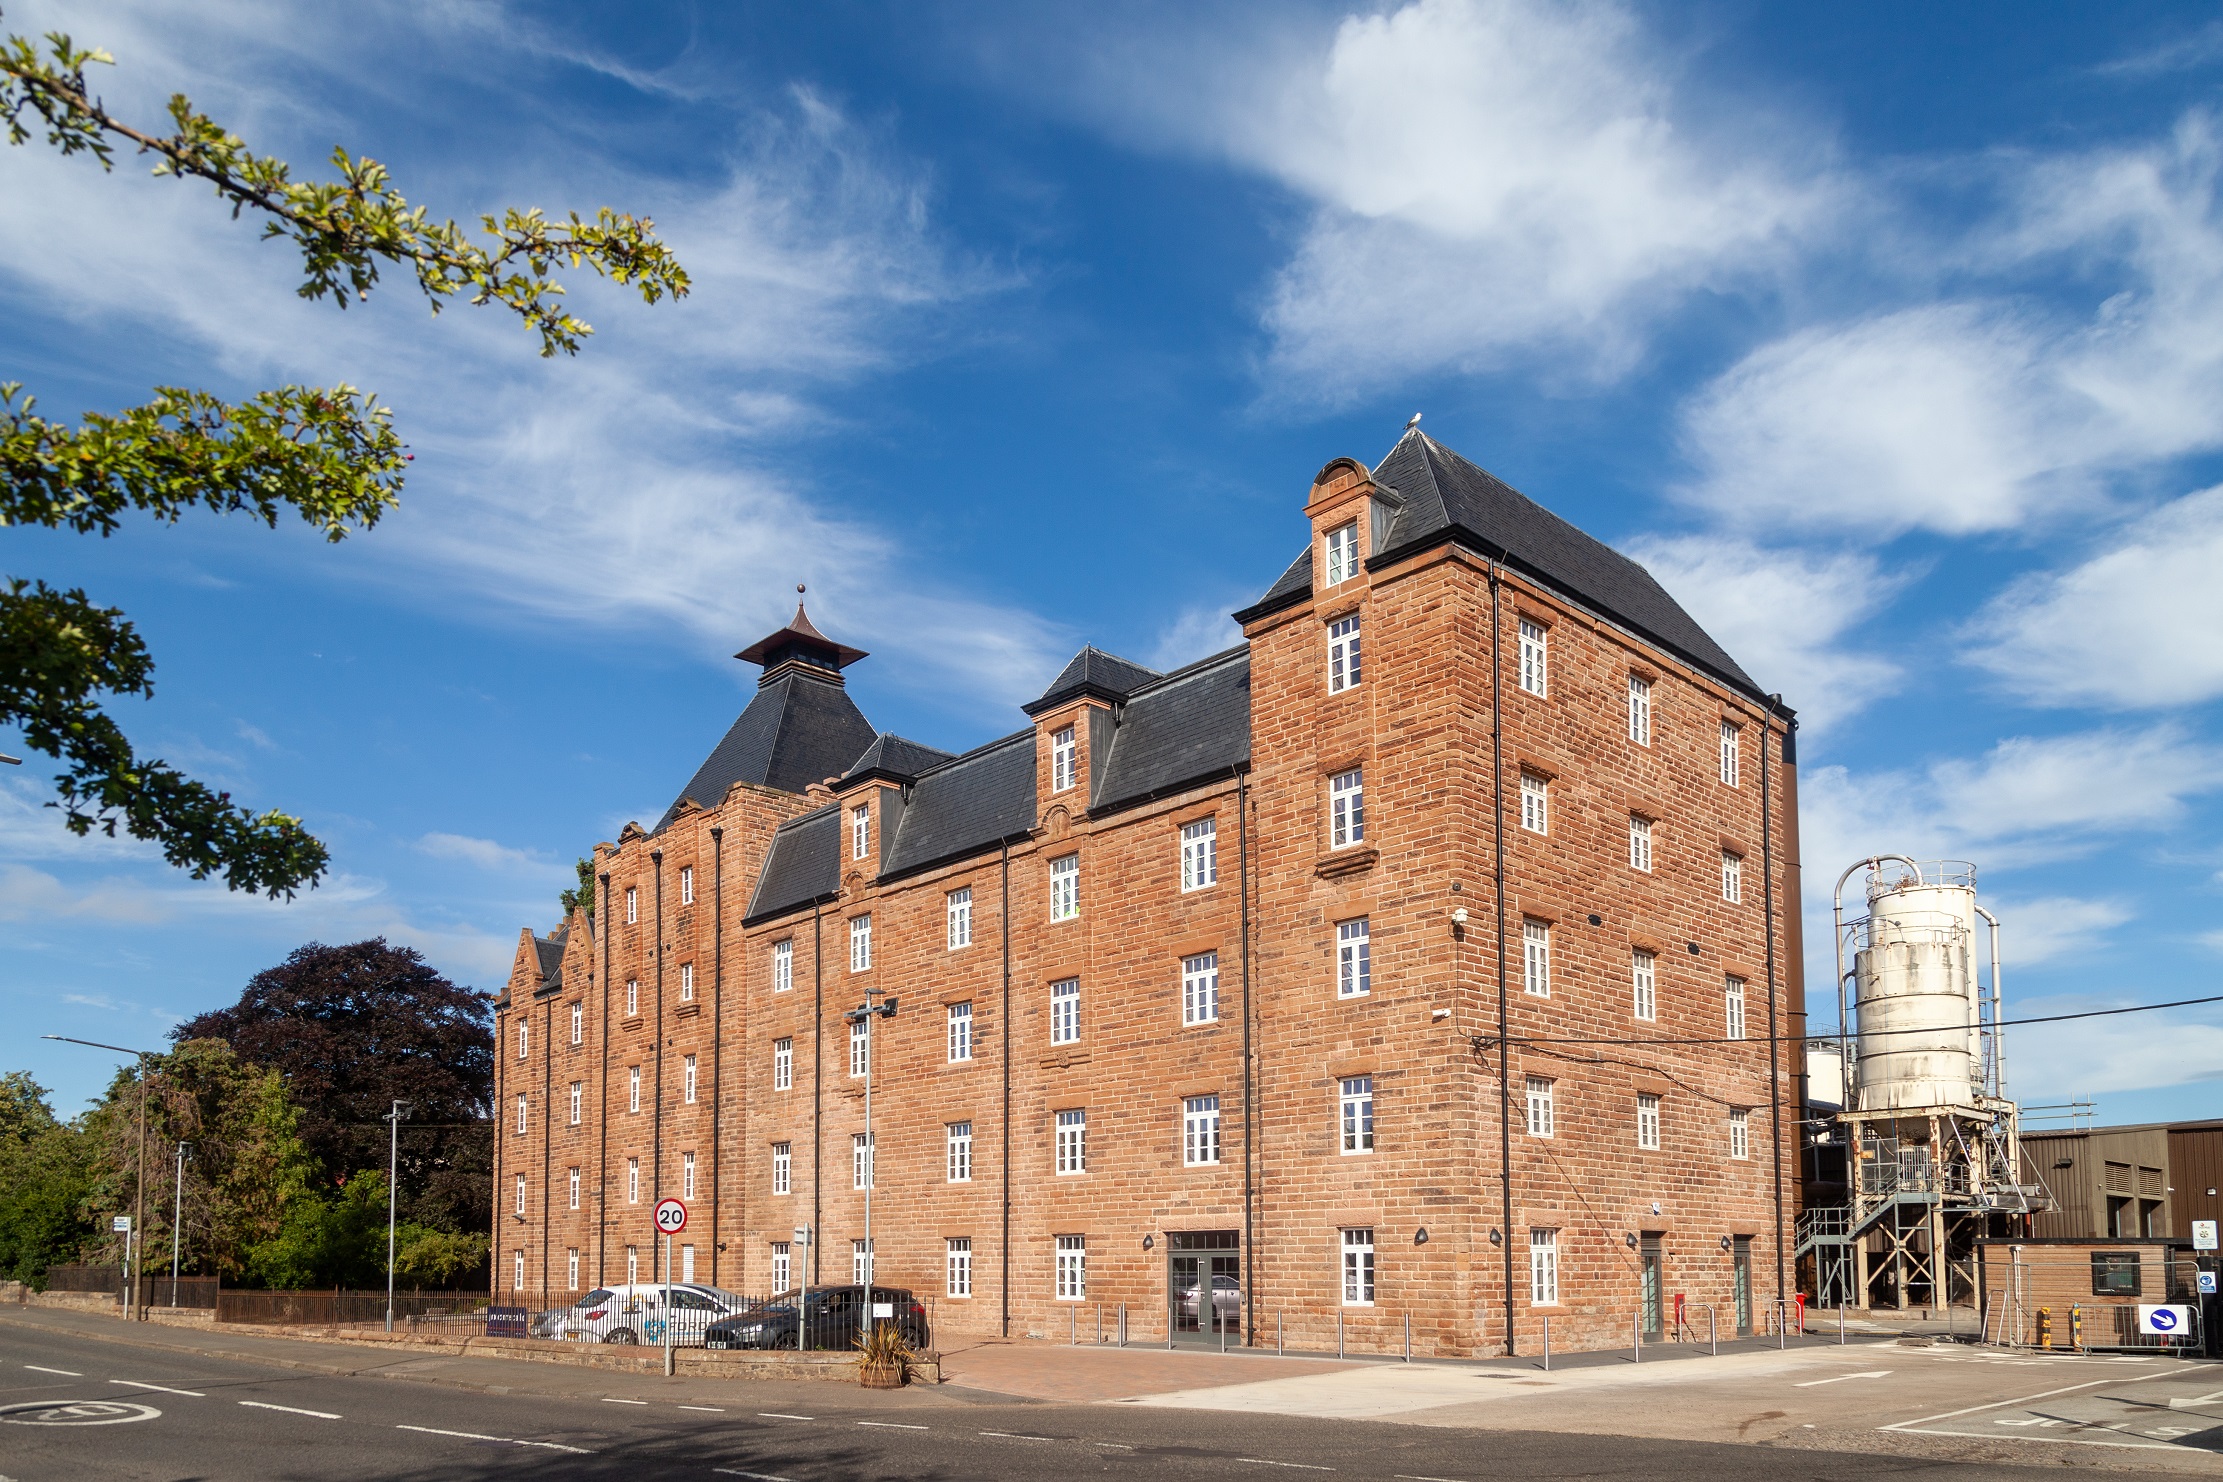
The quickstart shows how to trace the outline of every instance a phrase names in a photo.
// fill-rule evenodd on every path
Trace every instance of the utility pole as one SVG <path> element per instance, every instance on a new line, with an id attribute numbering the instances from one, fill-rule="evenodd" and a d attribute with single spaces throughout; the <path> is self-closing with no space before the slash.
<path id="1" fill-rule="evenodd" d="M 878 1018 L 893 1018 L 897 1011 L 897 998 L 890 993 L 884 1003 L 876 1003 L 883 990 L 867 987 L 863 1004 L 844 1015 L 847 1022 L 864 1026 L 865 1069 L 864 1228 L 866 1271 L 864 1298 L 868 1308 L 863 1320 L 870 1328 L 872 1291 L 876 1281 L 876 1251 L 872 1241 L 872 1200 L 876 1177 L 876 1150 L 872 1114 L 872 1089 L 874 1064 L 873 1021 Z"/>
<path id="2" fill-rule="evenodd" d="M 183 1166 L 191 1147 L 191 1143 L 182 1141 L 177 1144 L 176 1161 L 176 1177 L 173 1214 L 172 1305 L 174 1309 L 178 1303 L 178 1289 L 180 1262 L 182 1219 L 182 1182 Z"/>
<path id="3" fill-rule="evenodd" d="M 126 1319 L 135 1315 L 144 1320 L 143 1304 L 137 1302 L 138 1272 L 134 1252 L 143 1260 L 143 1243 L 139 1240 L 143 1227 L 145 1180 L 147 1063 L 151 1052 L 50 1034 L 40 1037 L 53 1041 L 71 1043 L 133 1056 L 138 1059 L 138 1150 L 134 1183 L 135 1211 L 132 1229 L 127 1238 L 126 1274 Z"/>
<path id="4" fill-rule="evenodd" d="M 398 1126 L 403 1109 L 410 1104 L 398 1099 L 393 1101 L 388 1118 L 390 1125 L 388 1258 L 387 1263 L 387 1298 L 384 1330 L 389 1334 L 393 1331 L 394 1312 L 395 1262 L 395 1220 L 398 1173 Z"/>

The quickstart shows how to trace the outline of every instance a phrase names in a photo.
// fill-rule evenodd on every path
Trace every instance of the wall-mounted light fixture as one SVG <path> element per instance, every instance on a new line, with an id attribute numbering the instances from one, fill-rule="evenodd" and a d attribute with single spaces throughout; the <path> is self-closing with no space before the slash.
<path id="1" fill-rule="evenodd" d="M 1633 1232 L 1628 1232 L 1625 1237 L 1625 1243 L 1628 1248 L 1635 1249 L 1638 1244 L 1638 1236 Z"/>
<path id="2" fill-rule="evenodd" d="M 1733 1240 L 1731 1236 L 1727 1235 L 1722 1235 L 1719 1242 L 1720 1247 L 1725 1253 L 1729 1252 L 1733 1246 Z"/>
<path id="3" fill-rule="evenodd" d="M 1414 1232 L 1413 1243 L 1417 1246 L 1428 1244 L 1430 1238 L 1429 1231 L 1424 1227 L 1420 1227 Z"/>
<path id="4" fill-rule="evenodd" d="M 1491 1245 L 1497 1246 L 1502 1244 L 1503 1238 L 1501 1231 L 1494 1227 L 1490 1229 L 1488 1237 Z"/>
<path id="5" fill-rule="evenodd" d="M 1146 1251 L 1152 1250 L 1155 1244 L 1154 1235 L 1150 1234 L 1145 1234 L 1142 1239 L 1142 1248 Z"/>

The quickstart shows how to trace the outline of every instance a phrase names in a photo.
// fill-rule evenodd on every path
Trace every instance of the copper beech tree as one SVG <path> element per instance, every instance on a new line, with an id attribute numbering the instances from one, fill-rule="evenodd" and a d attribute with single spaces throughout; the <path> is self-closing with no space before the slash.
<path id="1" fill-rule="evenodd" d="M 407 202 L 378 162 L 334 149 L 331 181 L 296 182 L 286 162 L 255 153 L 177 94 L 170 99 L 168 133 L 139 128 L 114 116 L 87 85 L 86 69 L 113 59 L 52 32 L 43 46 L 17 35 L 0 44 L 0 117 L 14 146 L 34 138 L 112 170 L 119 148 L 152 157 L 154 175 L 203 181 L 236 216 L 252 215 L 302 254 L 301 297 L 346 306 L 367 297 L 387 269 L 409 273 L 434 313 L 450 298 L 510 309 L 540 341 L 541 355 L 575 354 L 592 328 L 570 314 L 553 270 L 582 268 L 637 291 L 648 304 L 687 294 L 690 280 L 645 219 L 601 209 L 593 219 L 548 220 L 538 209 L 483 216 L 478 235 Z M 190 511 L 245 515 L 273 528 L 288 508 L 333 541 L 371 526 L 398 501 L 410 456 L 382 405 L 350 385 L 278 387 L 235 402 L 190 387 L 160 386 L 147 404 L 115 413 L 88 413 L 75 424 L 43 418 L 19 382 L 0 383 L 0 526 L 37 526 L 107 537 L 130 515 L 175 523 Z M 231 888 L 287 896 L 320 880 L 329 855 L 297 818 L 275 811 L 255 814 L 162 761 L 139 756 L 101 698 L 151 695 L 153 662 L 122 611 L 36 580 L 0 574 L 0 724 L 19 728 L 30 748 L 61 761 L 58 804 L 72 832 L 118 831 L 159 844 L 169 862 L 198 879 L 220 874 Z"/>

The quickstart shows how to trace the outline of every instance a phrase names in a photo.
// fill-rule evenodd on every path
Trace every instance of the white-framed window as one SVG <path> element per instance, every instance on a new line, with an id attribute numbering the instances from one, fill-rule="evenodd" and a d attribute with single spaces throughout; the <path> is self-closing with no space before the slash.
<path id="1" fill-rule="evenodd" d="M 691 962 L 682 964 L 680 970 L 680 1001 L 684 1003 L 693 1001 L 695 996 L 695 967 Z"/>
<path id="2" fill-rule="evenodd" d="M 852 1239 L 852 1283 L 859 1285 L 869 1285 L 874 1279 L 874 1259 L 873 1242 L 865 1239 Z"/>
<path id="3" fill-rule="evenodd" d="M 858 1133 L 852 1136 L 852 1186 L 854 1190 L 866 1190 L 874 1187 L 874 1134 Z"/>
<path id="4" fill-rule="evenodd" d="M 520 1093 L 515 1099 L 516 1120 L 515 1131 L 517 1135 L 524 1135 L 528 1129 L 528 1096 Z"/>
<path id="5" fill-rule="evenodd" d="M 1555 1082 L 1548 1078 L 1528 1075 L 1525 1080 L 1528 1135 L 1549 1139 L 1555 1135 Z"/>
<path id="6" fill-rule="evenodd" d="M 1742 890 L 1742 856 L 1724 849 L 1721 855 L 1721 897 L 1725 903 L 1741 904 Z"/>
<path id="7" fill-rule="evenodd" d="M 792 1145 L 788 1142 L 782 1141 L 771 1144 L 772 1170 L 772 1194 L 777 1195 L 789 1195 L 792 1190 Z"/>
<path id="8" fill-rule="evenodd" d="M 625 919 L 628 924 L 638 924 L 638 897 L 637 888 L 628 886 L 625 893 Z"/>
<path id="9" fill-rule="evenodd" d="M 772 949 L 772 990 L 776 993 L 790 991 L 793 987 L 794 943 L 791 938 L 774 943 Z"/>
<path id="10" fill-rule="evenodd" d="M 627 1283 L 638 1283 L 639 1273 L 638 1247 L 629 1245 L 626 1249 L 626 1257 Z"/>
<path id="11" fill-rule="evenodd" d="M 1749 1110 L 1741 1108 L 1732 1108 L 1729 1112 L 1729 1156 L 1733 1159 L 1748 1159 L 1750 1155 L 1749 1124 Z"/>
<path id="12" fill-rule="evenodd" d="M 1634 744 L 1649 747 L 1651 743 L 1652 721 L 1652 682 L 1632 673 L 1628 681 L 1628 737 Z"/>
<path id="13" fill-rule="evenodd" d="M 781 1037 L 774 1040 L 772 1048 L 772 1089 L 779 1091 L 792 1090 L 793 1082 L 794 1054 L 792 1037 Z"/>
<path id="14" fill-rule="evenodd" d="M 567 1274 L 568 1290 L 574 1292 L 579 1290 L 579 1277 L 580 1261 L 578 1248 L 567 1248 Z"/>
<path id="15" fill-rule="evenodd" d="M 1743 978 L 1731 975 L 1725 978 L 1724 1004 L 1725 1008 L 1725 1038 L 1732 1040 L 1743 1040 L 1746 1036 L 1746 984 Z"/>
<path id="16" fill-rule="evenodd" d="M 954 1298 L 969 1298 L 972 1294 L 972 1242 L 970 1237 L 947 1237 L 945 1244 L 945 1295 Z"/>
<path id="17" fill-rule="evenodd" d="M 1216 1094 L 1183 1098 L 1183 1149 L 1185 1166 L 1207 1166 L 1220 1164 L 1221 1158 L 1221 1122 L 1220 1099 Z"/>
<path id="18" fill-rule="evenodd" d="M 1661 1145 L 1661 1096 L 1650 1093 L 1640 1093 L 1637 1097 L 1637 1145 L 1641 1150 L 1658 1150 Z"/>
<path id="19" fill-rule="evenodd" d="M 1342 999 L 1369 995 L 1371 986 L 1370 963 L 1370 931 L 1369 918 L 1363 917 L 1337 923 L 1337 996 Z"/>
<path id="20" fill-rule="evenodd" d="M 945 1125 L 947 1181 L 952 1183 L 971 1182 L 974 1135 L 972 1121 L 966 1120 Z"/>
<path id="21" fill-rule="evenodd" d="M 521 1174 L 515 1176 L 515 1214 L 524 1216 L 527 1206 L 527 1181 L 525 1175 Z"/>
<path id="22" fill-rule="evenodd" d="M 1052 792 L 1062 792 L 1075 787 L 1077 779 L 1077 749 L 1075 727 L 1067 726 L 1053 733 L 1051 741 Z"/>
<path id="23" fill-rule="evenodd" d="M 1522 926 L 1524 991 L 1528 996 L 1549 997 L 1551 993 L 1551 929 L 1548 923 L 1532 918 L 1524 918 Z"/>
<path id="24" fill-rule="evenodd" d="M 1081 1301 L 1085 1299 L 1087 1282 L 1086 1237 L 1081 1235 L 1058 1235 L 1056 1239 L 1055 1262 L 1056 1298 L 1061 1301 Z"/>
<path id="25" fill-rule="evenodd" d="M 518 1058 L 522 1060 L 528 1058 L 529 1033 L 529 1022 L 521 1017 L 518 1022 L 517 1046 Z"/>
<path id="26" fill-rule="evenodd" d="M 870 1073 L 870 1044 L 869 1019 L 860 1019 L 849 1026 L 849 1073 L 852 1078 L 862 1078 Z"/>
<path id="27" fill-rule="evenodd" d="M 693 865 L 682 866 L 679 872 L 679 882 L 680 904 L 691 905 L 695 900 L 695 874 Z"/>
<path id="28" fill-rule="evenodd" d="M 513 1292 L 522 1292 L 524 1288 L 525 1264 L 525 1256 L 523 1250 L 519 1249 L 514 1253 L 513 1270 Z"/>
<path id="29" fill-rule="evenodd" d="M 685 1104 L 696 1104 L 698 1076 L 697 1069 L 697 1057 L 693 1055 L 686 1055 L 683 1062 L 683 1099 Z"/>
<path id="30" fill-rule="evenodd" d="M 1542 697 L 1548 694 L 1548 662 L 1547 629 L 1541 624 L 1524 618 L 1519 624 L 1519 685 L 1525 691 Z"/>
<path id="31" fill-rule="evenodd" d="M 640 1203 L 640 1165 L 637 1156 L 627 1159 L 627 1202 L 635 1204 Z"/>
<path id="32" fill-rule="evenodd" d="M 1184 958 L 1182 964 L 1183 1018 L 1184 1026 L 1217 1022 L 1219 967 L 1216 951 Z"/>
<path id="33" fill-rule="evenodd" d="M 969 946 L 972 940 L 972 892 L 969 886 L 950 891 L 946 897 L 946 931 L 947 949 L 953 951 Z"/>
<path id="34" fill-rule="evenodd" d="M 1330 693 L 1337 693 L 1359 686 L 1363 676 L 1360 614 L 1354 613 L 1328 624 L 1328 689 Z"/>
<path id="35" fill-rule="evenodd" d="M 1362 769 L 1355 768 L 1330 778 L 1330 840 L 1332 848 L 1340 848 L 1363 843 L 1365 835 L 1365 825 Z"/>
<path id="36" fill-rule="evenodd" d="M 1740 786 L 1740 752 L 1741 728 L 1729 720 L 1722 720 L 1719 729 L 1719 778 L 1724 785 L 1734 788 Z"/>
<path id="37" fill-rule="evenodd" d="M 1209 887 L 1217 882 L 1216 841 L 1216 819 L 1206 818 L 1185 824 L 1181 830 L 1181 880 L 1184 893 Z"/>
<path id="38" fill-rule="evenodd" d="M 1077 852 L 1052 860 L 1049 867 L 1050 899 L 1050 919 L 1054 922 L 1075 919 L 1079 914 L 1079 862 Z"/>
<path id="39" fill-rule="evenodd" d="M 970 1061 L 973 1057 L 973 1006 L 969 1001 L 946 1006 L 947 1034 L 947 1057 L 950 1064 Z"/>
<path id="40" fill-rule="evenodd" d="M 1055 1112 L 1055 1147 L 1056 1173 L 1061 1175 L 1086 1173 L 1086 1109 L 1068 1109 Z"/>
<path id="41" fill-rule="evenodd" d="M 583 1082 L 575 1081 L 569 1084 L 568 1107 L 569 1125 L 576 1126 L 582 1123 L 583 1103 Z"/>
<path id="42" fill-rule="evenodd" d="M 1058 981 L 1050 985 L 1051 1008 L 1050 1029 L 1050 1041 L 1053 1045 L 1077 1042 L 1080 1036 L 1080 980 L 1075 978 Z"/>
<path id="43" fill-rule="evenodd" d="M 1529 1245 L 1531 1289 L 1531 1304 L 1537 1306 L 1557 1306 L 1560 1302 L 1557 1241 L 1558 1230 L 1552 1229 L 1531 1229 Z"/>
<path id="44" fill-rule="evenodd" d="M 868 914 L 852 918 L 849 923 L 850 945 L 850 970 L 854 973 L 870 970 L 872 963 L 872 917 Z"/>
<path id="45" fill-rule="evenodd" d="M 583 1003 L 573 1003 L 570 1007 L 570 1043 L 575 1046 L 583 1044 Z"/>
<path id="46" fill-rule="evenodd" d="M 639 1016 L 639 984 L 637 979 L 628 979 L 625 988 L 625 1016 L 629 1019 Z"/>
<path id="47" fill-rule="evenodd" d="M 1372 1076 L 1340 1077 L 1339 1104 L 1340 1152 L 1347 1155 L 1373 1152 L 1375 1146 L 1374 1119 L 1374 1085 Z"/>
<path id="48" fill-rule="evenodd" d="M 688 1283 L 695 1282 L 695 1246 L 691 1243 L 682 1245 L 679 1249 L 680 1265 L 679 1280 Z"/>
<path id="49" fill-rule="evenodd" d="M 568 1169 L 567 1182 L 567 1195 L 568 1209 L 576 1211 L 581 1207 L 581 1172 L 577 1167 Z"/>
<path id="50" fill-rule="evenodd" d="M 862 860 L 867 858 L 870 846 L 871 826 L 871 811 L 868 805 L 860 805 L 851 810 L 851 828 L 852 860 Z"/>
<path id="51" fill-rule="evenodd" d="M 1357 523 L 1353 521 L 1328 531 L 1324 539 L 1324 587 L 1333 587 L 1355 576 L 1357 569 Z"/>
<path id="52" fill-rule="evenodd" d="M 1342 1304 L 1346 1306 L 1371 1306 L 1375 1304 L 1376 1284 L 1376 1254 L 1373 1228 L 1343 1228 L 1340 1233 Z"/>
<path id="53" fill-rule="evenodd" d="M 638 1113 L 641 1109 L 642 1077 L 642 1067 L 637 1065 L 629 1067 L 629 1094 L 628 1109 L 630 1113 Z"/>
<path id="54" fill-rule="evenodd" d="M 1649 873 L 1653 867 L 1653 822 L 1641 815 L 1632 814 L 1629 818 L 1629 842 L 1628 855 L 1630 869 Z"/>
<path id="55" fill-rule="evenodd" d="M 788 1292 L 792 1287 L 792 1260 L 790 1243 L 785 1241 L 770 1242 L 772 1292 L 776 1294 Z"/>
<path id="56" fill-rule="evenodd" d="M 695 1198 L 696 1153 L 686 1150 L 682 1155 L 681 1180 L 681 1198 L 691 1200 Z"/>
<path id="57" fill-rule="evenodd" d="M 1652 1021 L 1657 1019 L 1656 954 L 1645 950 L 1634 950 L 1631 957 L 1633 1015 L 1637 1020 Z"/>
<path id="58" fill-rule="evenodd" d="M 1520 819 L 1522 829 L 1540 834 L 1549 834 L 1549 790 L 1547 780 L 1540 775 L 1524 771 L 1520 779 L 1521 814 Z"/>

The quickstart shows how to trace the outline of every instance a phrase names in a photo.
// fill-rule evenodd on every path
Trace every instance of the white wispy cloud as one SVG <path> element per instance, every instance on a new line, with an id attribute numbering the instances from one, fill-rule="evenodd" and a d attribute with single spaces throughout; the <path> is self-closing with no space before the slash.
<path id="1" fill-rule="evenodd" d="M 462 860 L 484 870 L 561 876 L 567 873 L 563 867 L 532 851 L 505 846 L 495 841 L 443 832 L 429 832 L 420 837 L 414 845 L 419 851 L 432 857 Z"/>
<path id="2" fill-rule="evenodd" d="M 2120 899 L 2049 896 L 2032 898 L 1992 897 L 1987 906 L 2002 920 L 2002 953 L 2008 967 L 2007 981 L 2011 983 L 2015 969 L 2086 955 L 2109 942 L 2112 929 L 2134 919 L 2137 913 L 2130 902 Z"/>

